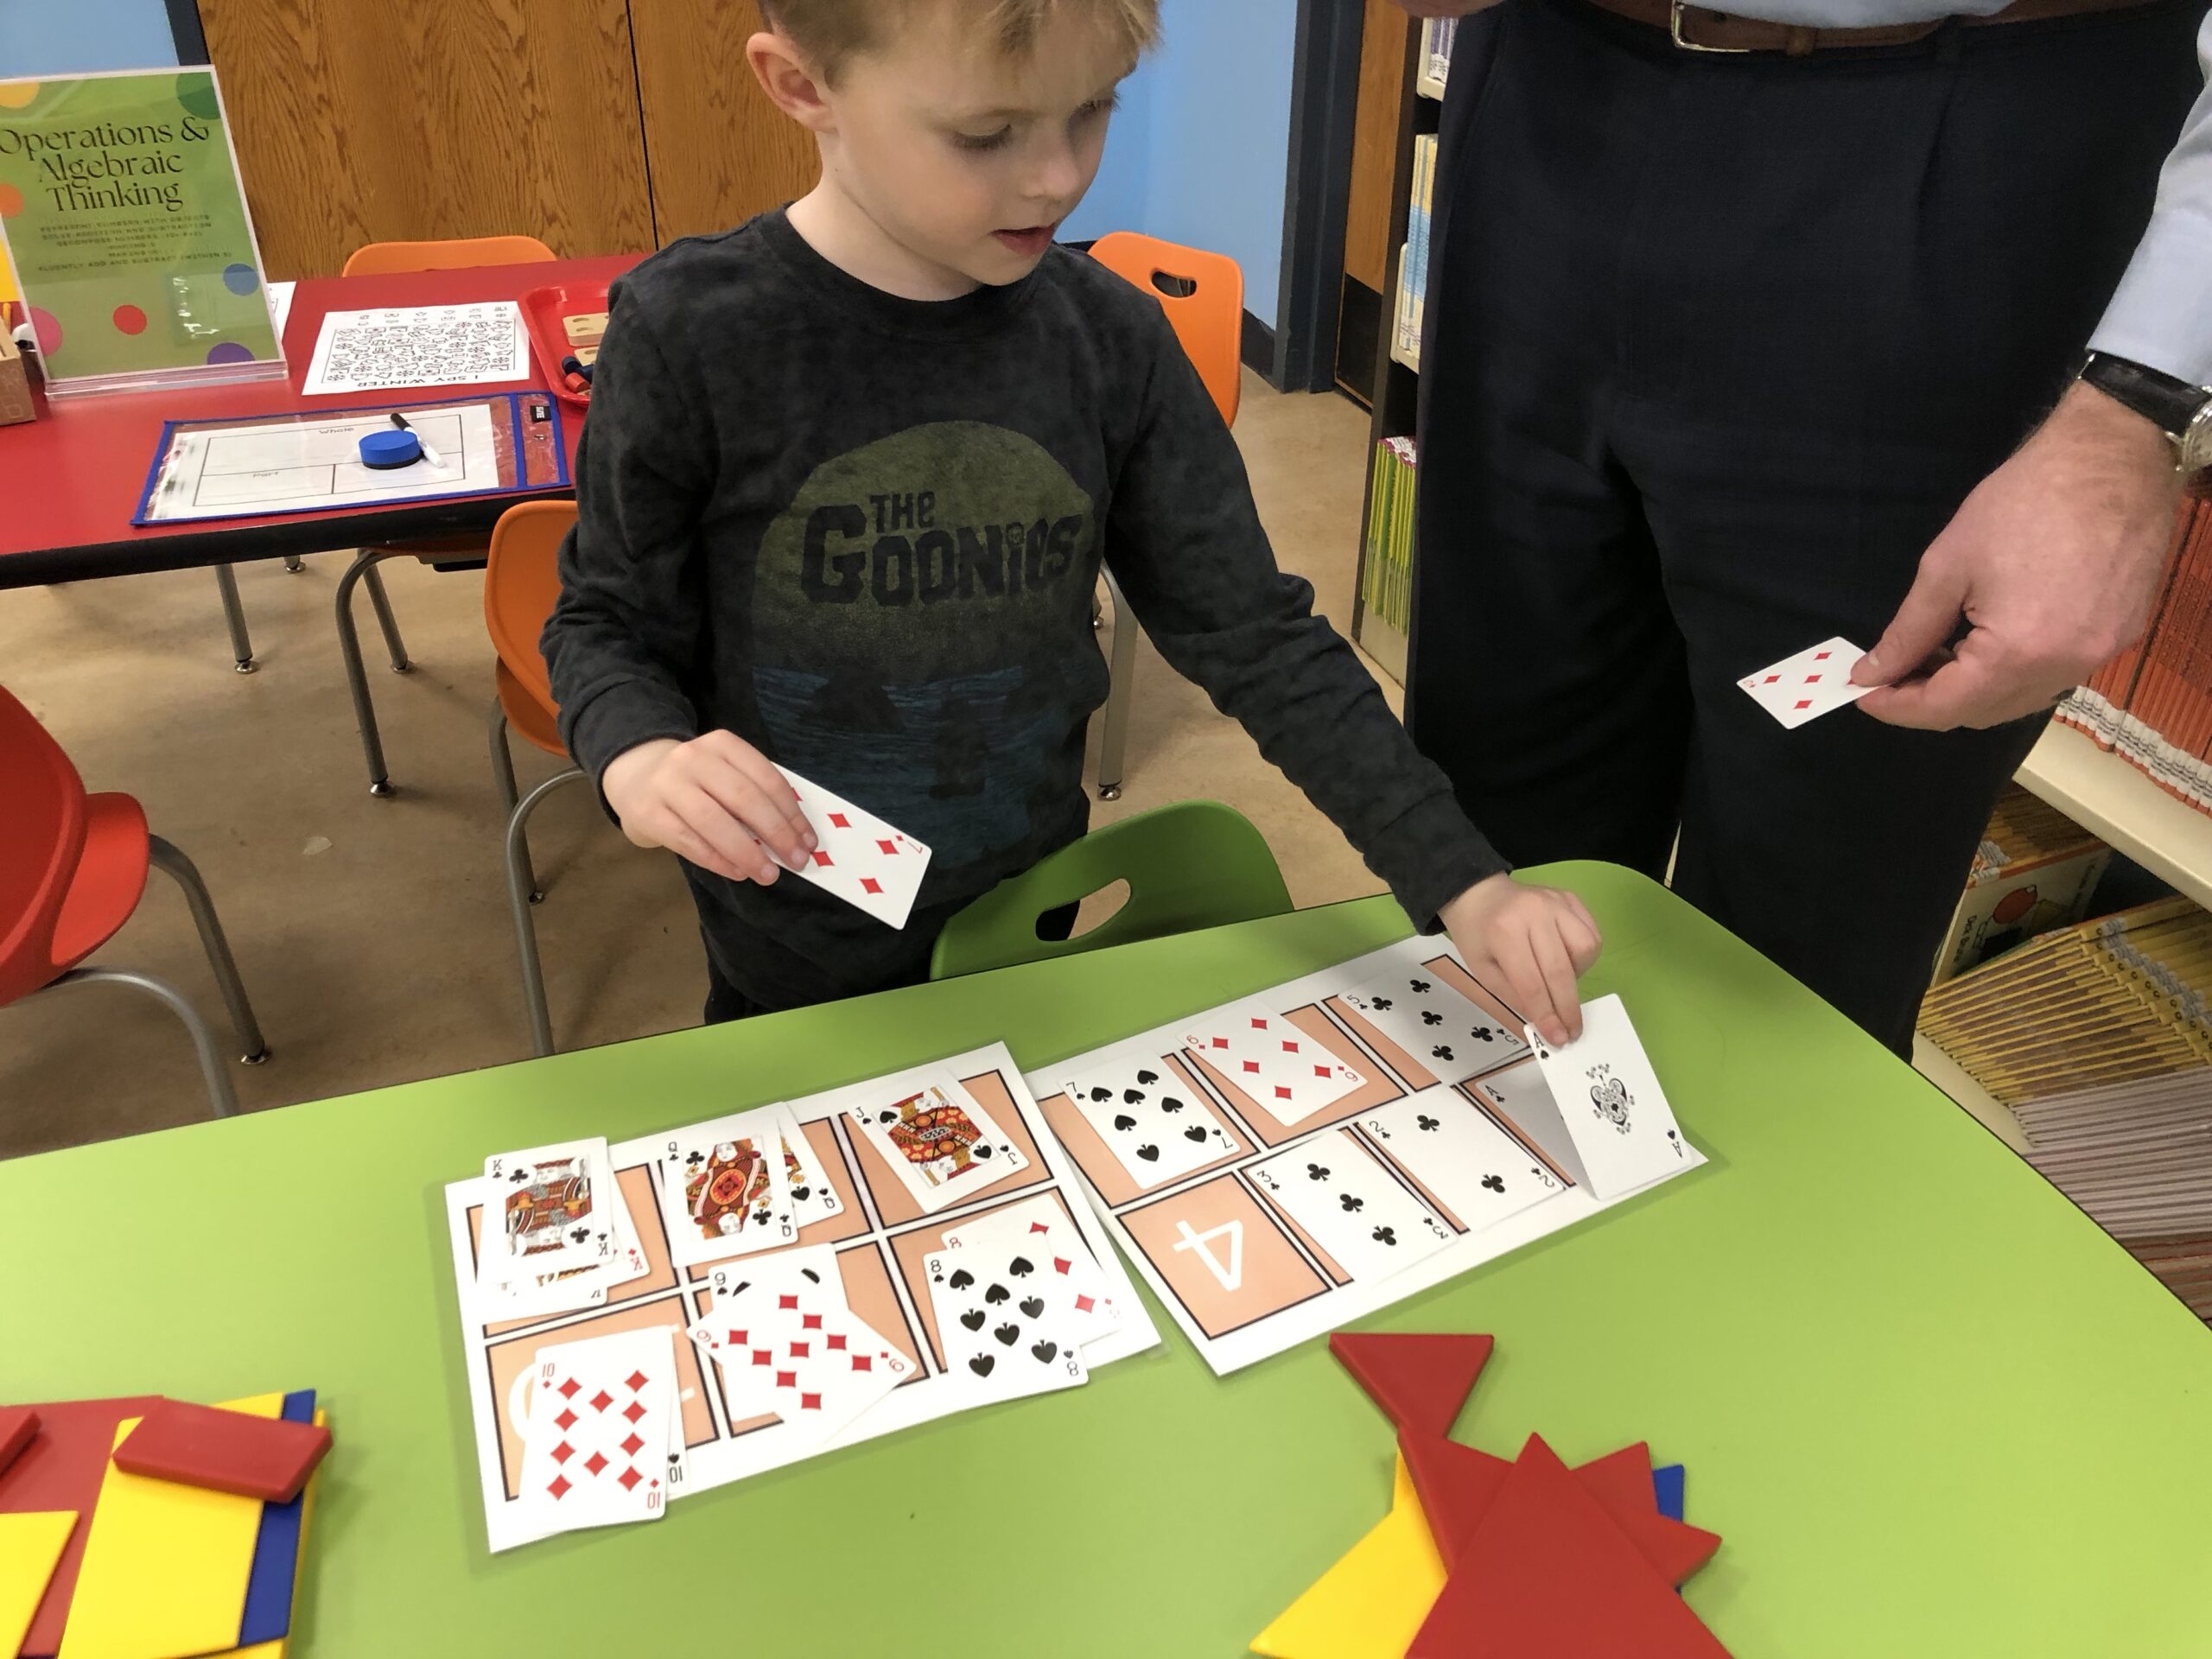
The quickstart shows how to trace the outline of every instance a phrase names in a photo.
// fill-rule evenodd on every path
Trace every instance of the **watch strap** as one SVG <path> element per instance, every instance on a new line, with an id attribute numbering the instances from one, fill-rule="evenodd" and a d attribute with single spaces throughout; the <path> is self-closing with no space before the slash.
<path id="1" fill-rule="evenodd" d="M 2148 419 L 2173 439 L 2180 441 L 2212 398 L 2212 391 L 2126 359 L 2093 351 L 2088 355 L 2078 378 Z"/>

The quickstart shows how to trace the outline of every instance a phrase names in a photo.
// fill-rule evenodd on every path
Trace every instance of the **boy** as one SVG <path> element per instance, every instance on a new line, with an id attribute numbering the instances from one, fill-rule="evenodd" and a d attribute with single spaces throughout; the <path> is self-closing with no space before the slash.
<path id="1" fill-rule="evenodd" d="M 921 980 L 938 931 L 963 905 L 1085 832 L 1085 724 L 1109 690 L 1090 614 L 1102 555 L 1165 658 L 1201 687 L 1340 828 L 1425 931 L 1446 926 L 1471 969 L 1557 1042 L 1580 1030 L 1575 977 L 1598 954 L 1597 929 L 1573 894 L 1513 882 L 1339 635 L 1311 613 L 1311 587 L 1277 571 L 1231 437 L 1154 298 L 1052 238 L 1094 178 L 1116 87 L 1155 36 L 1157 0 L 768 0 L 747 55 L 766 94 L 818 138 L 823 177 L 804 199 L 729 232 L 676 243 L 616 284 L 578 463 L 579 524 L 562 553 L 563 595 L 543 635 L 565 739 L 632 842 L 677 852 L 700 913 L 710 968 L 709 1020 L 810 1003 Z M 771 757 L 930 844 L 933 859 L 907 927 L 896 931 L 776 868 L 811 850 L 811 834 Z"/>

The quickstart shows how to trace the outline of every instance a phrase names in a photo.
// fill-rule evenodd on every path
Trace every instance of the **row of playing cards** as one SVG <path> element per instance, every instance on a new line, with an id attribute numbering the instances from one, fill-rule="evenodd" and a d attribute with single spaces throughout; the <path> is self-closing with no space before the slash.
<path id="1" fill-rule="evenodd" d="M 479 1311 L 486 1321 L 526 1318 L 604 1305 L 611 1288 L 644 1275 L 649 1268 L 601 1138 L 591 1138 L 493 1155 L 484 1163 L 476 1290 Z"/>
<path id="2" fill-rule="evenodd" d="M 720 1370 L 734 1424 L 778 1417 L 791 1432 L 817 1443 L 831 1439 L 915 1373 L 911 1361 L 849 1307 L 831 1244 L 800 1248 L 716 1267 L 711 1276 L 712 1304 L 688 1334 Z"/>
<path id="3" fill-rule="evenodd" d="M 777 1103 L 671 1131 L 658 1151 L 658 1199 L 673 1262 L 677 1268 L 698 1267 L 793 1243 L 803 1226 L 842 1214 L 845 1202 L 826 1177 L 795 1115 L 788 1105 Z"/>
<path id="4" fill-rule="evenodd" d="M 930 848 L 874 815 L 788 769 L 778 767 L 794 792 L 817 843 L 813 852 L 799 862 L 782 867 L 897 930 L 905 928 L 931 856 Z"/>
<path id="5" fill-rule="evenodd" d="M 686 1473 L 687 1455 L 671 1326 L 659 1324 L 610 1336 L 539 1347 L 534 1365 L 517 1376 L 509 1419 L 521 1428 L 523 1451 L 518 1501 L 537 1537 L 594 1527 L 658 1519 Z"/>
<path id="6" fill-rule="evenodd" d="M 946 1230 L 944 1247 L 922 1258 L 944 1370 L 975 1405 L 1081 1385 L 1089 1380 L 1083 1346 L 1121 1327 L 1122 1314 L 1079 1230 L 1054 1198 L 1041 1195 Z"/>

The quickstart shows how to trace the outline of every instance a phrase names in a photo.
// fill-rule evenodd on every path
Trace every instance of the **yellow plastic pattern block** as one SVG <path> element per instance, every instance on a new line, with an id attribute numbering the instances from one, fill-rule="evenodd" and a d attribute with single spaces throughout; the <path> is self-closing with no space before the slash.
<path id="1" fill-rule="evenodd" d="M 264 1505 L 260 1500 L 129 1473 L 110 1464 L 104 1478 L 60 1651 L 60 1659 L 188 1659 L 235 1649 Z M 224 1403 L 221 1408 L 271 1419 L 280 1416 L 284 1395 L 280 1392 Z M 137 1425 L 138 1418 L 127 1418 L 118 1426 L 117 1444 Z"/>
<path id="2" fill-rule="evenodd" d="M 318 1474 L 310 1476 L 302 1499 L 298 1552 L 296 1560 L 293 1600 L 295 1622 L 297 1618 L 299 1575 L 303 1573 L 308 1537 L 312 1525 Z M 289 1636 L 264 1643 L 234 1649 L 211 1659 L 287 1659 Z M 326 1426 L 327 1413 L 318 1409 L 313 1417 L 316 1426 Z"/>
<path id="3" fill-rule="evenodd" d="M 1402 1659 L 1446 1581 L 1446 1573 L 1402 1458 L 1395 1463 L 1391 1511 L 1251 1643 L 1251 1651 L 1268 1659 Z"/>
<path id="4" fill-rule="evenodd" d="M 18 1652 L 78 1517 L 76 1510 L 0 1514 L 0 1655 L 12 1659 Z"/>

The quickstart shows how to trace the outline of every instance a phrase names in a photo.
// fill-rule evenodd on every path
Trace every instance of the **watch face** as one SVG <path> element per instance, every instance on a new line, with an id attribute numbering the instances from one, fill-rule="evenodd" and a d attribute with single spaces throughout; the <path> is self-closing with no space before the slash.
<path id="1" fill-rule="evenodd" d="M 2178 468 L 2185 474 L 2193 474 L 2212 468 L 2212 404 L 2209 404 L 2188 425 L 2177 440 Z"/>

